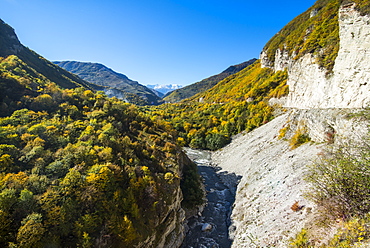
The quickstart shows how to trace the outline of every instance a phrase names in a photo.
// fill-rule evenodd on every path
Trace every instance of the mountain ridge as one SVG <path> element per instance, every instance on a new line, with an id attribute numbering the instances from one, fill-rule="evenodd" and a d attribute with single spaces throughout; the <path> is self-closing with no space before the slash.
<path id="1" fill-rule="evenodd" d="M 178 102 L 187 98 L 189 98 L 201 92 L 208 90 L 227 77 L 236 73 L 242 70 L 252 64 L 256 61 L 256 59 L 252 59 L 245 62 L 235 65 L 230 66 L 219 74 L 211 76 L 207 78 L 193 84 L 189 85 L 177 90 L 175 90 L 165 95 L 163 98 L 166 102 Z"/>
<path id="2" fill-rule="evenodd" d="M 182 198 L 188 197 L 193 188 L 181 193 L 178 187 L 181 172 L 175 163 L 176 145 L 213 150 L 223 147 L 212 155 L 213 165 L 225 172 L 243 176 L 238 186 L 230 220 L 229 236 L 233 239 L 232 247 L 339 247 L 368 246 L 370 239 L 368 208 L 363 208 L 368 212 L 358 216 L 351 212 L 340 212 L 343 204 L 351 211 L 353 206 L 345 201 L 343 195 L 331 195 L 322 202 L 303 197 L 313 189 L 305 180 L 310 165 L 321 159 L 331 158 L 337 147 L 345 145 L 353 151 L 368 133 L 369 113 L 362 112 L 370 103 L 370 28 L 369 1 L 318 0 L 314 5 L 289 23 L 266 44 L 258 61 L 220 81 L 214 86 L 179 103 L 138 107 L 81 88 L 61 91 L 53 87 L 49 79 L 37 85 L 39 77 L 15 54 L 1 59 L 1 87 L 15 82 L 28 83 L 14 101 L 8 97 L 0 107 L 6 110 L 13 105 L 18 111 L 1 119 L 0 139 L 8 146 L 0 145 L 0 158 L 5 170 L 15 170 L 11 175 L 0 174 L 0 179 L 5 180 L 0 198 L 20 202 L 0 213 L 0 244 L 9 235 L 6 227 L 13 206 L 17 208 L 33 197 L 28 188 L 22 189 L 23 175 L 9 165 L 16 161 L 19 166 L 29 163 L 37 167 L 23 172 L 37 178 L 45 170 L 53 180 L 57 173 L 68 173 L 68 177 L 54 184 L 44 197 L 37 197 L 44 202 L 82 199 L 84 204 L 59 204 L 49 212 L 43 216 L 31 213 L 25 218 L 18 218 L 18 226 L 13 227 L 12 241 L 20 243 L 30 229 L 36 243 L 41 240 L 45 223 L 58 231 L 55 215 L 65 217 L 62 230 L 79 230 L 65 237 L 79 244 L 92 244 L 92 240 L 104 245 L 103 238 L 115 237 L 138 247 L 165 247 L 170 240 L 170 247 L 179 247 L 184 234 L 184 212 L 180 205 Z M 101 206 L 100 214 L 110 221 L 110 208 L 121 214 L 113 234 L 107 231 L 112 225 L 95 224 L 95 214 L 92 202 L 105 203 L 99 197 L 109 201 Z M 343 194 L 362 185 L 351 181 L 359 177 L 345 171 L 340 181 L 344 182 Z M 370 183 L 367 145 L 366 164 L 359 162 L 361 175 Z M 72 206 L 85 211 L 77 221 L 68 215 Z M 121 182 L 128 192 L 117 191 L 116 180 Z M 322 213 L 328 215 L 329 227 L 323 226 Z M 368 182 L 366 186 L 364 206 L 368 207 Z M 66 146 L 49 151 L 48 146 L 56 144 Z M 357 162 L 357 153 L 344 153 Z M 16 42 L 9 50 L 20 52 Z M 193 183 L 183 179 L 184 189 Z M 108 186 L 113 188 L 108 197 L 105 190 Z M 48 113 L 57 113 L 52 118 L 46 117 Z M 59 186 L 63 187 L 60 192 L 53 191 Z M 48 163 L 56 157 L 58 163 Z M 194 167 L 188 174 L 196 174 Z M 59 139 L 51 139 L 55 133 Z M 141 213 L 148 218 L 140 219 Z M 123 177 L 116 176 L 125 171 Z M 186 160 L 185 156 L 176 160 Z M 80 163 L 74 164 L 76 158 Z"/>
<path id="3" fill-rule="evenodd" d="M 148 88 L 155 90 L 156 94 L 162 98 L 163 97 L 168 93 L 178 89 L 183 88 L 183 86 L 178 84 L 173 84 L 163 85 L 158 84 L 154 85 L 147 85 Z"/>
<path id="4" fill-rule="evenodd" d="M 0 57 L 6 57 L 10 55 L 15 55 L 27 64 L 43 75 L 64 88 L 68 88 L 83 87 L 90 88 L 93 86 L 91 84 L 77 77 L 73 74 L 66 71 L 58 67 L 33 51 L 21 44 L 13 28 L 0 19 Z"/>
<path id="5" fill-rule="evenodd" d="M 80 77 L 84 80 L 97 85 L 107 87 L 103 89 L 109 96 L 118 96 L 118 98 L 126 100 L 140 105 L 147 104 L 159 104 L 161 101 L 161 99 L 153 93 L 150 89 L 145 86 L 140 84 L 136 81 L 129 79 L 125 74 L 119 73 L 104 65 L 100 63 L 85 62 L 71 61 L 54 61 L 55 64 Z M 133 97 L 133 95 L 136 95 L 143 100 L 139 101 Z M 119 91 L 115 93 L 115 91 Z"/>

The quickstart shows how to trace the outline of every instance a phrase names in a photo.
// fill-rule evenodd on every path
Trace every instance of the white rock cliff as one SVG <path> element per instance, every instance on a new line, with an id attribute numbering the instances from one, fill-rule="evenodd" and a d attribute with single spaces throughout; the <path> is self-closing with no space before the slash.
<path id="1" fill-rule="evenodd" d="M 283 51 L 277 50 L 275 54 L 275 64 L 270 63 L 264 50 L 260 56 L 262 67 L 272 67 L 275 71 L 288 69 L 288 77 L 289 93 L 285 106 L 291 108 L 307 109 L 312 108 L 362 108 L 370 105 L 370 16 L 363 16 L 355 10 L 355 4 L 349 4 L 341 7 L 339 13 L 339 24 L 340 46 L 333 70 L 332 74 L 328 76 L 327 71 L 319 66 L 316 62 L 316 58 L 311 54 L 307 54 L 296 61 L 292 59 L 295 55 L 289 56 L 287 51 Z"/>
<path id="2" fill-rule="evenodd" d="M 246 247 L 287 247 L 290 239 L 314 218 L 316 207 L 313 203 L 307 200 L 302 194 L 310 187 L 303 179 L 307 171 L 307 165 L 312 164 L 330 142 L 341 142 L 344 137 L 357 138 L 367 133 L 366 124 L 360 121 L 350 120 L 344 117 L 349 113 L 370 105 L 370 17 L 360 15 L 355 9 L 354 4 L 341 6 L 339 15 L 340 35 L 340 47 L 332 75 L 328 78 L 325 70 L 319 67 L 312 55 L 308 54 L 297 60 L 291 59 L 286 51 L 276 51 L 275 65 L 269 62 L 265 52 L 261 52 L 261 62 L 264 67 L 268 67 L 278 70 L 288 69 L 288 77 L 289 93 L 285 105 L 290 111 L 248 134 L 235 136 L 231 144 L 213 154 L 212 159 L 213 163 L 225 170 L 243 176 L 238 188 L 231 218 L 232 224 L 229 235 L 233 238 L 233 247 L 237 248 Z M 289 142 L 278 139 L 279 131 L 289 124 L 294 129 L 301 125 L 305 127 L 308 134 L 315 143 L 307 143 L 293 150 L 289 149 Z M 290 208 L 295 202 L 304 207 L 298 211 L 294 211 Z M 333 134 L 334 140 L 329 141 Z"/>
<path id="3" fill-rule="evenodd" d="M 305 145 L 294 150 L 290 150 L 288 142 L 283 142 L 277 139 L 278 132 L 287 121 L 288 113 L 277 118 L 265 125 L 245 135 L 241 135 L 234 139 L 232 143 L 221 151 L 214 153 L 211 161 L 224 170 L 241 175 L 242 179 L 237 188 L 236 197 L 231 217 L 232 223 L 230 230 L 230 236 L 233 240 L 232 247 L 238 248 L 267 247 L 286 247 L 287 240 L 303 227 L 307 218 L 311 216 L 310 209 L 315 207 L 303 197 L 303 190 L 308 187 L 302 178 L 306 170 L 305 165 L 311 162 L 314 157 L 320 152 L 320 148 L 312 145 Z M 304 211 L 294 212 L 289 208 L 296 202 L 305 207 Z"/>

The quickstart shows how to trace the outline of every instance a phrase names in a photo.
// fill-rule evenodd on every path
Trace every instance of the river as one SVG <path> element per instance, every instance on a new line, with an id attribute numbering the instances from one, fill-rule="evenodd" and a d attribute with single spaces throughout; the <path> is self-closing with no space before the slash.
<path id="1" fill-rule="evenodd" d="M 235 173 L 220 172 L 220 168 L 212 166 L 211 157 L 211 153 L 208 151 L 196 150 L 188 148 L 184 149 L 189 158 L 195 162 L 198 166 L 198 171 L 203 179 L 204 184 L 207 194 L 207 203 L 201 215 L 188 219 L 188 225 L 189 229 L 181 248 L 226 248 L 231 247 L 232 240 L 229 237 L 229 228 L 231 223 L 230 218 L 232 206 L 235 200 L 236 187 L 241 177 L 234 174 Z"/>

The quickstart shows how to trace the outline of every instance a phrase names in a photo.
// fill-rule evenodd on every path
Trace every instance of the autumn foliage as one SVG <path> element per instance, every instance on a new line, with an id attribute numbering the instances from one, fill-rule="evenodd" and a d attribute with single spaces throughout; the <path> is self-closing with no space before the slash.
<path id="1" fill-rule="evenodd" d="M 0 103 L 0 194 L 0 247 L 89 247 L 103 245 L 107 247 L 131 247 L 141 241 L 145 240 L 155 232 L 161 237 L 163 230 L 154 228 L 164 219 L 175 200 L 180 187 L 180 181 L 199 181 L 198 173 L 182 173 L 180 167 L 196 172 L 196 166 L 189 164 L 179 164 L 180 149 L 176 144 L 177 139 L 175 130 L 165 123 L 148 117 L 135 106 L 121 101 L 115 98 L 109 99 L 101 92 L 96 93 L 84 88 L 62 89 L 30 68 L 14 55 L 0 61 L 0 93 L 2 97 Z M 190 206 L 198 199 L 193 197 Z M 192 191 L 197 194 L 196 186 Z"/>

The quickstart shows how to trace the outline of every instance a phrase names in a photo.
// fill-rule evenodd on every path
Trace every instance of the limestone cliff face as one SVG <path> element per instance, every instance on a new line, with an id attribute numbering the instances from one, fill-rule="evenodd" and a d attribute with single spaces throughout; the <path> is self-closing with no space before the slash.
<path id="1" fill-rule="evenodd" d="M 304 194 L 310 187 L 304 179 L 307 172 L 307 166 L 313 163 L 328 146 L 340 144 L 346 140 L 355 140 L 368 133 L 367 124 L 360 120 L 345 118 L 348 114 L 370 105 L 370 17 L 360 15 L 355 9 L 355 4 L 342 5 L 339 14 L 339 29 L 340 45 L 332 74 L 328 75 L 327 71 L 319 66 L 315 57 L 311 54 L 307 54 L 297 60 L 284 49 L 275 51 L 275 62 L 273 63 L 268 59 L 266 51 L 262 52 L 260 57 L 262 66 L 271 68 L 276 71 L 288 69 L 288 76 L 289 94 L 284 105 L 289 111 L 263 126 L 245 135 L 240 135 L 234 138 L 230 145 L 213 154 L 212 162 L 226 171 L 241 175 L 242 179 L 238 186 L 232 213 L 232 226 L 230 230 L 230 235 L 233 239 L 233 247 L 288 247 L 289 239 L 306 226 L 312 222 L 317 212 L 317 206 L 305 198 Z M 303 127 L 313 142 L 305 144 L 295 149 L 291 149 L 288 142 L 278 138 L 280 130 L 289 126 L 290 130 L 285 137 L 289 140 L 296 130 Z M 303 209 L 293 212 L 292 207 L 295 202 Z"/>
<path id="2" fill-rule="evenodd" d="M 320 152 L 320 147 L 306 145 L 291 151 L 288 143 L 277 139 L 278 132 L 285 124 L 289 114 L 285 114 L 245 135 L 241 135 L 235 138 L 231 144 L 212 155 L 212 162 L 226 171 L 235 173 L 242 176 L 236 192 L 236 197 L 231 216 L 232 224 L 230 231 L 230 236 L 233 240 L 232 247 L 239 248 L 278 247 L 287 247 L 288 239 L 298 232 L 312 216 L 312 210 L 316 207 L 303 197 L 303 192 L 308 186 L 302 178 L 306 170 L 305 165 L 312 162 L 316 154 Z M 306 208 L 302 211 L 296 212 L 292 211 L 291 206 L 297 201 Z"/>
<path id="3" fill-rule="evenodd" d="M 266 52 L 261 52 L 261 58 L 262 66 L 273 68 L 277 71 L 287 68 L 289 76 L 288 78 L 289 92 L 285 106 L 287 107 L 304 109 L 315 108 L 362 108 L 370 105 L 370 16 L 362 16 L 355 9 L 355 4 L 342 5 L 339 11 L 339 24 L 340 46 L 333 70 L 332 74 L 328 75 L 327 71 L 319 66 L 316 62 L 316 58 L 311 54 L 307 54 L 297 60 L 293 60 L 294 55 L 290 56 L 287 51 L 276 50 L 275 61 L 274 65 L 267 60 Z"/>
<path id="4" fill-rule="evenodd" d="M 179 183 L 178 185 L 174 184 L 168 185 L 169 189 L 164 199 L 166 206 L 161 212 L 155 228 L 153 228 L 153 233 L 144 241 L 134 246 L 137 248 L 177 248 L 181 246 L 185 237 L 187 225 L 187 218 L 194 214 L 198 214 L 198 212 L 202 212 L 203 206 L 194 206 L 194 208 L 185 210 L 182 205 L 184 199 L 183 194 L 183 190 Z M 191 177 L 193 176 L 184 172 L 197 165 L 195 165 L 183 151 L 179 152 L 177 157 L 178 173 L 182 178 Z"/>
<path id="5" fill-rule="evenodd" d="M 242 177 L 237 189 L 231 217 L 232 225 L 230 229 L 230 236 L 233 240 L 232 248 L 278 247 L 282 248 L 289 247 L 289 239 L 294 237 L 303 227 L 309 226 L 316 216 L 318 208 L 314 203 L 305 198 L 304 194 L 310 190 L 310 186 L 304 179 L 310 165 L 327 149 L 328 145 L 339 144 L 345 139 L 357 139 L 367 132 L 366 124 L 361 120 L 344 118 L 354 110 L 350 109 L 291 109 L 291 110 L 247 134 L 235 136 L 230 145 L 212 154 L 212 161 L 216 166 L 221 167 L 222 171 L 233 172 Z M 298 128 L 304 127 L 311 138 L 312 142 L 307 143 L 295 149 L 291 149 L 288 141 L 278 138 L 280 129 L 287 127 L 288 124 L 291 130 L 286 133 L 285 139 L 289 140 Z M 291 208 L 296 202 L 302 209 L 295 211 Z M 326 229 L 323 239 L 328 235 Z"/>

